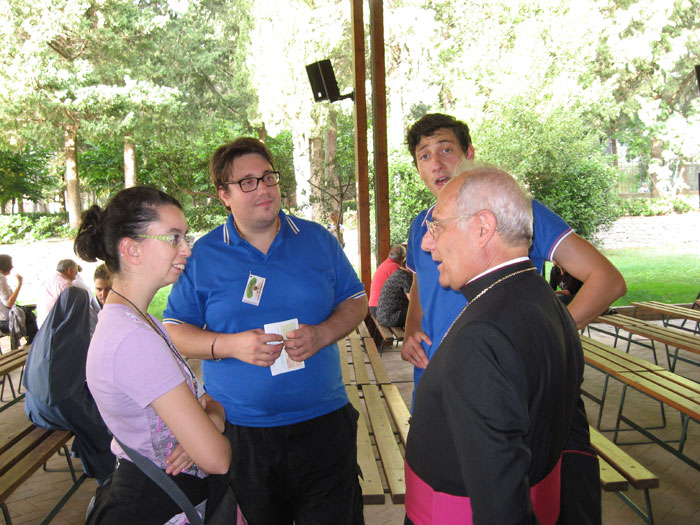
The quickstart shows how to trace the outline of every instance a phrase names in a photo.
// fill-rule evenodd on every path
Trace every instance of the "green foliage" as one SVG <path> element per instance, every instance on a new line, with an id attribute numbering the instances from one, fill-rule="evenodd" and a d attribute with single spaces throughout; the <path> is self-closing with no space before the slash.
<path id="1" fill-rule="evenodd" d="M 208 206 L 202 206 L 190 208 L 185 210 L 185 215 L 191 232 L 205 233 L 226 222 L 229 213 L 223 205 L 217 201 Z"/>
<path id="2" fill-rule="evenodd" d="M 662 198 L 651 199 L 645 198 L 634 198 L 632 199 L 618 199 L 618 206 L 619 214 L 629 216 L 649 216 L 666 215 L 672 213 L 686 213 L 695 209 L 689 203 L 682 199 L 676 199 L 674 200 Z"/>
<path id="3" fill-rule="evenodd" d="M 124 182 L 123 141 L 102 141 L 95 144 L 85 144 L 78 156 L 78 160 L 83 186 L 91 189 L 99 194 L 107 192 L 112 189 L 122 187 Z"/>
<path id="4" fill-rule="evenodd" d="M 275 161 L 275 167 L 280 173 L 280 189 L 284 200 L 288 202 L 290 195 L 294 195 L 296 191 L 296 183 L 293 159 L 293 145 L 291 132 L 287 130 L 283 130 L 274 137 L 268 137 L 266 143 L 272 154 Z"/>
<path id="5" fill-rule="evenodd" d="M 48 151 L 27 146 L 23 151 L 16 153 L 8 151 L 0 151 L 0 204 L 10 201 L 25 198 L 32 201 L 38 201 L 45 191 L 55 188 L 55 180 L 50 177 L 48 165 L 51 156 Z"/>
<path id="6" fill-rule="evenodd" d="M 148 313 L 152 315 L 161 321 L 163 317 L 163 312 L 167 305 L 167 301 L 172 287 L 172 285 L 169 285 L 158 290 L 155 295 L 148 308 Z"/>
<path id="7" fill-rule="evenodd" d="M 53 214 L 37 213 L 29 213 L 27 214 L 0 215 L 0 243 L 5 244 L 27 241 L 38 240 L 55 237 L 66 237 L 69 233 L 68 219 L 66 213 Z"/>
<path id="8" fill-rule="evenodd" d="M 390 151 L 389 160 L 389 200 L 391 204 L 390 214 L 391 244 L 401 243 L 407 241 L 411 222 L 419 212 L 433 205 L 435 199 L 420 177 L 414 165 L 411 157 L 405 149 Z"/>
<path id="9" fill-rule="evenodd" d="M 480 124 L 473 134 L 473 138 L 478 158 L 500 166 L 512 173 L 528 186 L 533 196 L 561 216 L 582 237 L 592 239 L 600 228 L 610 225 L 619 215 L 615 199 L 616 172 L 601 151 L 599 136 L 588 128 L 580 113 L 574 108 L 558 108 L 544 115 L 529 107 L 526 100 L 517 98 L 508 103 L 495 109 L 491 117 Z"/>

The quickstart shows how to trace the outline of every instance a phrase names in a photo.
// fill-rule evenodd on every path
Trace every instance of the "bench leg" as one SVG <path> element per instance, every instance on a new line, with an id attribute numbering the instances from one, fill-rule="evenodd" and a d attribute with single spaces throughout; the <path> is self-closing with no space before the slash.
<path id="1" fill-rule="evenodd" d="M 615 494 L 621 499 L 639 516 L 647 523 L 651 525 L 654 523 L 650 497 L 649 493 L 649 489 L 644 489 L 646 512 L 641 508 L 627 495 L 620 491 L 616 491 Z"/>
<path id="2" fill-rule="evenodd" d="M 602 419 L 604 404 L 610 377 L 609 375 L 606 375 L 604 383 L 604 387 L 602 393 L 600 403 L 600 407 L 598 416 L 597 421 L 597 425 L 596 427 L 599 431 L 600 429 Z"/>
<path id="3" fill-rule="evenodd" d="M 683 423 L 680 440 L 664 440 L 653 434 L 647 429 L 629 419 L 622 414 L 622 408 L 625 396 L 627 385 L 624 385 L 623 390 L 620 408 L 618 413 L 613 442 L 617 444 L 617 439 L 620 423 L 623 422 L 627 424 L 634 430 L 638 432 L 651 441 L 657 444 L 696 470 L 700 471 L 700 464 L 683 453 L 683 448 L 685 444 L 687 436 L 687 429 L 689 417 L 682 413 Z M 621 443 L 625 445 L 645 444 L 649 442 L 632 442 L 630 443 Z M 677 449 L 668 444 L 678 441 L 680 446 Z"/>
<path id="4" fill-rule="evenodd" d="M 617 436 L 620 431 L 631 430 L 642 428 L 649 430 L 661 429 L 666 427 L 665 408 L 663 402 L 659 401 L 662 424 L 657 426 L 642 427 L 639 425 L 631 425 L 633 429 L 620 429 L 620 422 L 623 421 L 628 422 L 628 420 L 622 416 L 623 406 L 625 399 L 627 387 L 629 385 L 623 384 L 623 388 L 616 423 L 614 430 L 615 432 L 613 442 L 617 444 Z M 644 441 L 639 442 L 631 442 L 621 443 L 626 445 L 645 444 L 649 442 Z M 655 439 L 649 438 L 653 441 Z"/>
<path id="5" fill-rule="evenodd" d="M 9 513 L 9 511 L 5 503 L 1 503 L 0 506 L 2 509 L 2 511 L 5 522 L 6 525 L 11 525 L 11 519 Z"/>
<path id="6" fill-rule="evenodd" d="M 86 478 L 86 474 L 82 474 L 79 478 L 75 480 L 73 485 L 71 487 L 43 520 L 42 519 L 41 525 L 46 525 L 50 524 L 55 517 L 68 500 L 78 489 Z"/>
<path id="7" fill-rule="evenodd" d="M 689 418 L 686 414 L 681 414 L 682 421 L 682 425 L 681 434 L 678 451 L 682 454 L 683 452 L 684 446 L 686 442 Z"/>
<path id="8" fill-rule="evenodd" d="M 13 400 L 17 398 L 13 383 L 10 374 L 8 374 L 2 377 L 2 385 L 0 391 L 0 401 L 3 401 L 6 381 L 8 383 Z"/>

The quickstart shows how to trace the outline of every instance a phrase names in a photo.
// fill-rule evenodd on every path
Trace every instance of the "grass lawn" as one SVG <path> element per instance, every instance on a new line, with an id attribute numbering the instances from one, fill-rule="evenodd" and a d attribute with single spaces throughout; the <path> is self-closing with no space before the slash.
<path id="1" fill-rule="evenodd" d="M 165 287 L 160 289 L 156 294 L 148 309 L 148 313 L 149 313 L 157 318 L 162 321 L 162 315 L 167 303 L 167 299 L 171 289 L 173 285 L 169 285 Z"/>
<path id="2" fill-rule="evenodd" d="M 634 301 L 654 300 L 666 303 L 691 303 L 700 291 L 700 255 L 696 253 L 689 253 L 688 248 L 671 248 L 666 246 L 656 248 L 652 247 L 611 250 L 605 250 L 604 253 L 619 270 L 625 278 L 628 290 L 627 294 L 613 304 L 617 306 L 628 305 Z"/>

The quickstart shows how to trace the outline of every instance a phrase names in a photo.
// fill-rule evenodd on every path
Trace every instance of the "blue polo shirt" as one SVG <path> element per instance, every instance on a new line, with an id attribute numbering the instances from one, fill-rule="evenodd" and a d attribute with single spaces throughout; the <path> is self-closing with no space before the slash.
<path id="1" fill-rule="evenodd" d="M 325 321 L 339 304 L 347 299 L 365 296 L 364 288 L 338 242 L 323 226 L 279 212 L 281 228 L 265 255 L 238 235 L 231 214 L 226 224 L 218 227 L 197 241 L 183 273 L 173 286 L 164 315 L 164 323 L 187 323 L 216 332 L 237 333 L 257 328 L 263 329 L 264 324 L 297 318 L 300 324 L 314 325 Z M 342 380 L 338 350 L 335 342 L 305 361 L 305 368 L 273 376 L 269 368 L 252 365 L 232 358 L 219 361 L 202 360 L 203 379 L 208 393 L 225 407 L 227 420 L 236 425 L 263 427 L 286 425 L 308 420 L 331 412 L 347 404 L 348 400 Z M 247 304 L 242 301 L 251 274 L 265 279 L 259 305 Z"/>
<path id="2" fill-rule="evenodd" d="M 439 278 L 438 263 L 432 260 L 431 253 L 421 250 L 421 242 L 427 230 L 425 220 L 432 217 L 433 207 L 422 211 L 412 222 L 410 227 L 406 263 L 408 268 L 416 274 L 422 312 L 422 329 L 432 341 L 432 346 L 423 341 L 422 345 L 429 359 L 435 353 L 448 329 L 466 305 L 466 300 L 462 292 L 439 286 Z M 533 243 L 528 254 L 540 274 L 545 260 L 552 260 L 556 249 L 564 238 L 573 231 L 564 220 L 538 201 L 533 199 Z M 414 389 L 425 369 L 414 367 Z"/>

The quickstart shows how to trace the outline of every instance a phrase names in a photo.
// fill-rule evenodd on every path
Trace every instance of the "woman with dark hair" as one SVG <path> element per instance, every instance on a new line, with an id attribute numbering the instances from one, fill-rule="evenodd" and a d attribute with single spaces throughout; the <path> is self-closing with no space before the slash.
<path id="1" fill-rule="evenodd" d="M 22 307 L 16 303 L 21 288 L 23 283 L 22 275 L 16 274 L 17 285 L 13 291 L 7 281 L 7 277 L 13 268 L 12 256 L 4 254 L 0 254 L 0 332 L 9 334 L 13 340 L 11 346 L 15 347 L 19 346 L 19 340 L 21 336 L 25 336 L 27 344 L 31 344 L 34 337 L 38 329 L 35 315 L 30 309 Z"/>
<path id="2" fill-rule="evenodd" d="M 95 205 L 85 213 L 74 246 L 76 254 L 86 261 L 103 260 L 113 275 L 112 291 L 107 298 L 89 348 L 86 370 L 88 384 L 106 424 L 117 439 L 155 463 L 181 488 L 195 506 L 207 497 L 206 473 L 227 473 L 231 455 L 230 446 L 223 434 L 225 417 L 223 407 L 206 394 L 199 397 L 197 379 L 168 336 L 161 323 L 145 312 L 158 289 L 174 282 L 182 272 L 190 252 L 191 238 L 186 235 L 187 224 L 179 202 L 161 191 L 146 187 L 132 187 L 119 192 L 103 210 Z M 89 523 L 111 524 L 164 523 L 180 513 L 178 505 L 131 461 L 118 443 L 112 440 L 112 451 L 118 456 L 118 465 L 106 496 L 99 495 Z"/>

